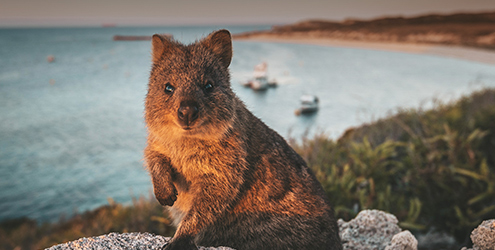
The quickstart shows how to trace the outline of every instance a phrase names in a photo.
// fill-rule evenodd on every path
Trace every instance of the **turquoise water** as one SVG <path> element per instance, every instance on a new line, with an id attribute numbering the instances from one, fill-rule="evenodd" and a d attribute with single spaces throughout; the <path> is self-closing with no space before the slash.
<path id="1" fill-rule="evenodd" d="M 112 41 L 113 35 L 150 35 L 156 33 L 172 33 L 176 39 L 190 43 L 219 28 L 227 28 L 234 32 L 270 28 L 266 26 L 237 27 L 185 27 L 41 29 L 0 29 L 0 220 L 25 216 L 43 221 L 57 219 L 63 214 L 68 215 L 107 204 L 107 197 L 128 204 L 132 197 L 151 194 L 151 183 L 148 175 L 142 166 L 142 155 L 146 133 L 143 121 L 143 105 L 150 65 L 150 41 L 120 42 Z M 432 99 L 449 100 L 483 87 L 495 87 L 495 65 L 491 65 L 432 56 L 370 50 L 303 45 L 234 41 L 234 58 L 231 65 L 232 85 L 238 95 L 255 114 L 285 137 L 299 137 L 305 133 L 324 132 L 335 138 L 347 128 L 382 117 L 398 108 L 429 107 Z M 240 83 L 250 78 L 253 66 L 263 61 L 268 63 L 269 76 L 279 82 L 279 87 L 260 93 L 242 87 Z M 319 112 L 312 116 L 298 117 L 293 114 L 301 94 L 317 94 L 321 104 Z M 56 58 L 53 63 L 46 62 L 50 54 Z"/>

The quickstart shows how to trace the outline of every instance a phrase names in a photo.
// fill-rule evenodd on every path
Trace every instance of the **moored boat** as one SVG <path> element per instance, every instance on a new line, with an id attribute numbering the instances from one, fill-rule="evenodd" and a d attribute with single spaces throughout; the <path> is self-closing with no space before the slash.
<path id="1" fill-rule="evenodd" d="M 317 96 L 311 95 L 302 95 L 300 99 L 300 106 L 295 112 L 296 115 L 305 114 L 310 114 L 315 112 L 318 111 L 319 107 L 319 100 Z"/>
<path id="2" fill-rule="evenodd" d="M 242 83 L 243 86 L 252 88 L 253 90 L 257 91 L 261 91 L 266 90 L 270 87 L 276 87 L 277 85 L 276 80 L 268 81 L 267 72 L 267 64 L 268 63 L 264 62 L 263 63 L 256 65 L 254 69 L 253 75 L 253 79 Z"/>

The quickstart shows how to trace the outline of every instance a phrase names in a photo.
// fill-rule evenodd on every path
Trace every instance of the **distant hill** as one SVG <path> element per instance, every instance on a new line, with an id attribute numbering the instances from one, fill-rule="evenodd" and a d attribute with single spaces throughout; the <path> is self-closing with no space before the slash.
<path id="1" fill-rule="evenodd" d="M 360 41 L 414 43 L 444 44 L 475 47 L 491 49 L 495 49 L 495 12 L 488 12 L 486 13 L 463 13 L 448 15 L 426 15 L 408 18 L 400 17 L 388 17 L 369 20 L 357 20 L 351 19 L 341 22 L 337 22 L 325 20 L 308 20 L 288 25 L 278 26 L 274 26 L 271 30 L 265 31 L 256 31 L 243 33 L 235 35 L 234 38 L 251 38 L 260 35 L 278 37 L 306 37 L 323 38 Z"/>

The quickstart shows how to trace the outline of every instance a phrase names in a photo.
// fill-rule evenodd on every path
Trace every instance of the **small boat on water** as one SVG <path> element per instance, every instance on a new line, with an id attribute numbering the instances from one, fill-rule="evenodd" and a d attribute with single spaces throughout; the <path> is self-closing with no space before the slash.
<path id="1" fill-rule="evenodd" d="M 47 58 L 47 62 L 51 63 L 55 61 L 55 57 L 52 55 L 48 55 Z"/>
<path id="2" fill-rule="evenodd" d="M 267 78 L 255 78 L 254 80 L 250 81 L 250 86 L 253 90 L 260 91 L 268 89 L 268 83 L 266 79 Z"/>
<path id="3" fill-rule="evenodd" d="M 264 62 L 263 63 L 256 65 L 254 69 L 253 75 L 253 79 L 248 81 L 242 84 L 246 87 L 249 87 L 256 91 L 261 91 L 266 90 L 270 87 L 276 87 L 277 85 L 276 81 L 268 81 L 267 72 L 267 64 L 268 63 Z"/>
<path id="4" fill-rule="evenodd" d="M 300 106 L 295 112 L 296 115 L 306 114 L 310 114 L 315 112 L 318 111 L 319 107 L 319 100 L 317 96 L 311 95 L 302 95 L 300 99 Z"/>

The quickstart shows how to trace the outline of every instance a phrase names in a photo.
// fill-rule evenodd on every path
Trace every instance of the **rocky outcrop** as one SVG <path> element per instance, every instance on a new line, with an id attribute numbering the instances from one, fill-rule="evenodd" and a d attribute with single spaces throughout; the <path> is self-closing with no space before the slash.
<path id="1" fill-rule="evenodd" d="M 399 233 L 393 236 L 391 241 L 389 245 L 386 246 L 385 250 L 416 250 L 418 245 L 418 242 L 414 236 L 410 231 L 406 230 Z"/>
<path id="2" fill-rule="evenodd" d="M 148 250 L 161 249 L 170 239 L 170 237 L 165 237 L 148 233 L 111 233 L 109 234 L 95 237 L 83 238 L 73 241 L 53 246 L 46 250 L 80 250 L 84 249 L 105 250 Z M 224 247 L 220 247 L 216 248 L 212 247 L 200 247 L 199 250 L 232 250 L 232 248 Z"/>
<path id="3" fill-rule="evenodd" d="M 394 215 L 378 210 L 363 210 L 353 220 L 346 222 L 340 219 L 338 222 L 340 231 L 340 234 L 344 249 L 349 250 L 375 249 L 380 250 L 417 250 L 417 239 L 408 231 L 401 232 L 397 219 Z"/>
<path id="4" fill-rule="evenodd" d="M 495 219 L 491 219 L 493 220 L 487 220 L 482 222 L 471 234 L 471 239 L 473 243 L 473 248 L 467 249 L 469 248 L 464 248 L 461 250 L 494 250 L 495 248 Z"/>
<path id="5" fill-rule="evenodd" d="M 364 210 L 359 213 L 356 218 L 347 222 L 340 220 L 338 221 L 342 242 L 345 250 L 417 250 L 418 242 L 414 236 L 408 231 L 402 231 L 398 225 L 398 220 L 394 215 L 378 210 Z M 145 250 L 159 249 L 168 242 L 171 238 L 147 233 L 112 233 L 95 237 L 83 238 L 70 242 L 53 246 L 47 250 L 60 250 L 91 249 L 104 250 L 108 249 L 117 250 Z M 473 248 L 463 248 L 462 250 L 495 250 L 495 219 L 485 221 L 472 232 L 471 238 L 474 244 Z M 232 250 L 232 248 L 226 247 L 200 247 L 201 250 Z"/>
<path id="6" fill-rule="evenodd" d="M 109 234 L 95 237 L 83 238 L 73 241 L 53 246 L 48 250 L 61 250 L 84 249 L 112 249 L 116 250 L 133 249 L 150 249 L 160 249 L 169 239 L 165 237 L 148 233 L 125 233 L 121 234 L 117 233 L 111 233 Z"/>

